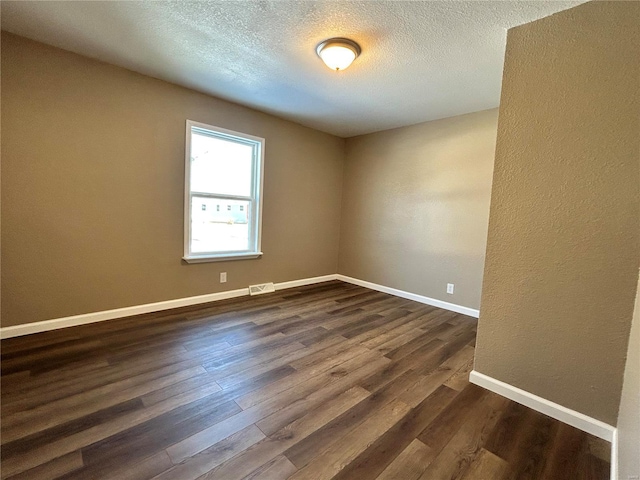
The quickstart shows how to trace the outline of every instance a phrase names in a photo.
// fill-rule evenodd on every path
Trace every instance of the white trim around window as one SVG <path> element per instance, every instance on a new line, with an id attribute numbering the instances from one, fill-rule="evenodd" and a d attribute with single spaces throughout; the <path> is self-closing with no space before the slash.
<path id="1" fill-rule="evenodd" d="M 184 213 L 184 254 L 183 259 L 188 263 L 198 263 L 259 258 L 262 254 L 261 247 L 263 171 L 265 139 L 193 121 L 187 119 L 186 124 Z M 192 190 L 191 179 L 192 137 L 193 133 L 252 147 L 252 158 L 251 173 L 249 195 L 237 195 L 224 192 L 204 192 Z M 192 251 L 192 235 L 193 215 L 192 206 L 194 197 L 200 199 L 224 202 L 244 202 L 247 206 L 246 210 L 244 206 L 238 207 L 239 213 L 247 216 L 248 240 L 248 249 L 235 250 Z M 229 205 L 224 211 L 232 209 Z"/>

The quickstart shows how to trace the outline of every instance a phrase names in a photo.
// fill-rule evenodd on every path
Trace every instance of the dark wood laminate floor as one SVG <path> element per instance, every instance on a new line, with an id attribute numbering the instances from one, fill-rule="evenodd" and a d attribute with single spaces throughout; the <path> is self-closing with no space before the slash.
<path id="1" fill-rule="evenodd" d="M 50 332 L 2 341 L 2 478 L 21 479 L 288 479 L 543 479 L 605 479 L 609 476 L 608 445 L 586 434 L 468 383 L 474 350 L 476 319 L 339 282 L 329 282 L 270 294 Z"/>

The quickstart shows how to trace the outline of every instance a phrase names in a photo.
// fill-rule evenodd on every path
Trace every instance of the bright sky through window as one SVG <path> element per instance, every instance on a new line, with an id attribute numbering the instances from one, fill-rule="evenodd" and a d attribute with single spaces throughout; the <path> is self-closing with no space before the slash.
<path id="1" fill-rule="evenodd" d="M 192 262 L 213 261 L 227 259 L 255 258 L 261 255 L 260 248 L 261 205 L 260 200 L 262 172 L 263 139 L 194 122 L 187 121 L 185 213 L 185 261 Z"/>
<path id="2" fill-rule="evenodd" d="M 191 141 L 191 192 L 200 192 L 244 196 L 251 196 L 251 177 L 253 150 L 253 146 L 236 143 L 196 133 L 193 133 Z"/>

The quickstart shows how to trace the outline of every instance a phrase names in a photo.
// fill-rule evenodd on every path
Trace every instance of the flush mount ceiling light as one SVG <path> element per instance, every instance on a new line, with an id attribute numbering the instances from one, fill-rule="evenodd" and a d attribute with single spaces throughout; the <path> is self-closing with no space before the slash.
<path id="1" fill-rule="evenodd" d="M 320 43 L 316 49 L 317 54 L 330 69 L 337 71 L 343 70 L 350 66 L 353 61 L 358 57 L 361 52 L 360 46 L 355 42 L 346 38 L 331 38 Z"/>

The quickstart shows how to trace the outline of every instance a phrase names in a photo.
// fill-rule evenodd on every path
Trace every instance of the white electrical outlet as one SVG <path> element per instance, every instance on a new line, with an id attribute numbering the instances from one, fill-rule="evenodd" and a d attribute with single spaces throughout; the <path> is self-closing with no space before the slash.
<path id="1" fill-rule="evenodd" d="M 225 272 L 221 272 L 220 275 L 220 283 L 226 283 L 227 281 L 227 273 Z"/>
<path id="2" fill-rule="evenodd" d="M 450 283 L 447 284 L 447 288 L 446 290 L 447 294 L 453 294 L 454 292 L 454 284 Z"/>

